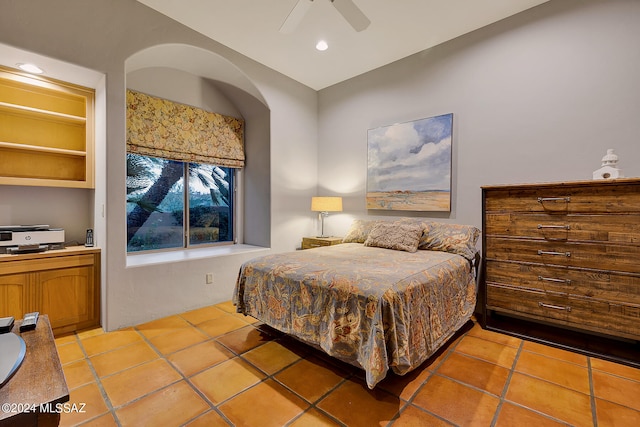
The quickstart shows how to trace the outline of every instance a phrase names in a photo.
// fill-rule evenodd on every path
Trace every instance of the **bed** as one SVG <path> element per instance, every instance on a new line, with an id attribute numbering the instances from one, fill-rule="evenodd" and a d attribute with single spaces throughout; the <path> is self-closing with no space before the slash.
<path id="1" fill-rule="evenodd" d="M 471 318 L 475 307 L 479 256 L 475 246 L 480 230 L 471 226 L 431 222 L 413 219 L 392 221 L 356 220 L 341 244 L 259 257 L 245 262 L 240 269 L 233 297 L 238 312 L 254 317 L 269 326 L 323 351 L 333 357 L 363 369 L 368 387 L 372 388 L 386 376 L 389 370 L 402 375 L 416 368 L 432 355 Z"/>

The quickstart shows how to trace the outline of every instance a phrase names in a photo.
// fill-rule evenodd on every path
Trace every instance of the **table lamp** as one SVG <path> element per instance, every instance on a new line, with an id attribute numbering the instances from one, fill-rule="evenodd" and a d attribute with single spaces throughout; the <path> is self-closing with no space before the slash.
<path id="1" fill-rule="evenodd" d="M 321 220 L 321 235 L 317 237 L 329 237 L 324 235 L 324 217 L 328 216 L 328 213 L 331 212 L 342 211 L 342 197 L 312 197 L 311 206 L 311 210 L 315 212 L 319 212 L 319 216 Z"/>

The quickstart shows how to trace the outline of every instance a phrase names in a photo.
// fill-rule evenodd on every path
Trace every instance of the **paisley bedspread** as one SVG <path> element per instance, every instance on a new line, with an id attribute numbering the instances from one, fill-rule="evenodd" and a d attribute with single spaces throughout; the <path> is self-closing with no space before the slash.
<path id="1" fill-rule="evenodd" d="M 254 317 L 274 328 L 321 349 L 328 354 L 365 370 L 367 385 L 372 388 L 385 377 L 389 369 L 401 375 L 417 367 L 433 354 L 460 328 L 470 319 L 476 303 L 476 284 L 469 261 L 461 256 L 444 252 L 420 250 L 414 253 L 366 246 L 357 242 L 264 256 L 246 262 L 241 266 L 233 297 L 237 311 Z"/>

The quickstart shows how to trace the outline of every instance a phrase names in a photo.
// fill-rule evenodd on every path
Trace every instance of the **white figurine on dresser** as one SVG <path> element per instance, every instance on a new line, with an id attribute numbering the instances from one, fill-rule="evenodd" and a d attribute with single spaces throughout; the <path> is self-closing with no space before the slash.
<path id="1" fill-rule="evenodd" d="M 600 168 L 593 172 L 593 180 L 602 179 L 608 179 L 623 178 L 624 176 L 621 169 L 617 168 L 618 156 L 614 153 L 614 149 L 608 149 L 606 155 L 602 159 L 602 163 Z"/>

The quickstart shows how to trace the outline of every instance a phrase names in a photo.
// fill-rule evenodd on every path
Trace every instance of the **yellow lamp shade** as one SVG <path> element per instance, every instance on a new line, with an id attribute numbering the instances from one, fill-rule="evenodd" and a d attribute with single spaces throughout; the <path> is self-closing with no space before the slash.
<path id="1" fill-rule="evenodd" d="M 311 206 L 311 210 L 317 212 L 329 212 L 342 211 L 342 197 L 312 197 Z"/>

